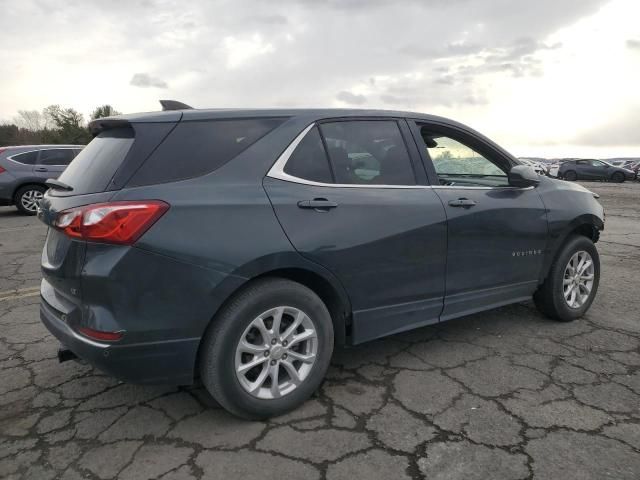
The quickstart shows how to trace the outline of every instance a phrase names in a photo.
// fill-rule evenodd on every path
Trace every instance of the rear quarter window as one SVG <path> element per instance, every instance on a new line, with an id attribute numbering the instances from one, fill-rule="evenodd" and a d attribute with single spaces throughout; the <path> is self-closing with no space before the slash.
<path id="1" fill-rule="evenodd" d="M 10 156 L 10 158 L 12 161 L 26 165 L 34 165 L 38 157 L 38 151 L 31 151 L 28 152 L 17 154 Z"/>
<path id="2" fill-rule="evenodd" d="M 287 118 L 260 118 L 256 119 L 244 119 L 197 121 L 187 121 L 179 123 L 171 133 L 160 145 L 128 182 L 127 186 L 138 186 L 176 181 L 204 175 L 221 167 L 262 137 L 284 122 Z"/>

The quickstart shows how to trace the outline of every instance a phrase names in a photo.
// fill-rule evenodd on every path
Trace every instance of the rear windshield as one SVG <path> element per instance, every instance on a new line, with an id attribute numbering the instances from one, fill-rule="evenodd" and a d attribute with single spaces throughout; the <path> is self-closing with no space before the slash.
<path id="1" fill-rule="evenodd" d="M 189 121 L 179 123 L 171 133 L 145 162 L 126 185 L 135 186 L 163 183 L 196 177 L 212 172 L 228 162 L 259 139 L 284 122 L 287 118 L 255 118 L 248 119 Z"/>
<path id="2" fill-rule="evenodd" d="M 73 187 L 72 195 L 78 195 L 104 191 L 117 170 L 125 158 L 134 141 L 134 131 L 130 128 L 119 128 L 102 132 L 89 143 L 73 160 L 59 178 L 59 181 Z"/>

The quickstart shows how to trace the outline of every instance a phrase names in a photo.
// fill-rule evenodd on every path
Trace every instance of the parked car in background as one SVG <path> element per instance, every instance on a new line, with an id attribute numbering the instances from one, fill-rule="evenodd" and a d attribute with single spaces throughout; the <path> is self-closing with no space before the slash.
<path id="1" fill-rule="evenodd" d="M 631 161 L 627 161 L 623 167 L 623 168 L 635 171 L 640 164 L 640 160 L 629 160 Z"/>
<path id="2" fill-rule="evenodd" d="M 354 345 L 395 333 L 534 298 L 537 307 L 549 317 L 566 322 L 580 317 L 588 310 L 597 292 L 600 272 L 596 242 L 604 225 L 604 212 L 593 193 L 581 186 L 538 175 L 490 140 L 458 122 L 424 114 L 370 110 L 263 109 L 207 110 L 186 109 L 98 119 L 89 125 L 96 136 L 45 195 L 37 215 L 49 228 L 42 255 L 41 320 L 65 347 L 59 358 L 79 357 L 120 378 L 130 381 L 187 385 L 198 376 L 215 399 L 230 412 L 252 419 L 284 414 L 309 398 L 322 382 L 335 345 Z"/>
<path id="3" fill-rule="evenodd" d="M 523 164 L 529 166 L 530 166 L 540 175 L 547 175 L 548 173 L 548 167 L 545 165 L 539 162 L 534 161 L 527 159 L 519 158 L 518 161 Z"/>
<path id="4" fill-rule="evenodd" d="M 636 175 L 634 171 L 619 167 L 616 167 L 602 160 L 588 159 L 580 159 L 566 161 L 562 163 L 558 171 L 558 177 L 568 181 L 583 180 L 606 180 L 620 183 L 626 180 L 634 180 Z"/>
<path id="5" fill-rule="evenodd" d="M 29 215 L 35 215 L 37 210 L 37 203 L 48 188 L 45 184 L 46 179 L 56 179 L 84 147 L 80 145 L 33 145 L 29 146 L 16 146 L 0 147 L 0 205 L 15 205 L 21 213 Z"/>

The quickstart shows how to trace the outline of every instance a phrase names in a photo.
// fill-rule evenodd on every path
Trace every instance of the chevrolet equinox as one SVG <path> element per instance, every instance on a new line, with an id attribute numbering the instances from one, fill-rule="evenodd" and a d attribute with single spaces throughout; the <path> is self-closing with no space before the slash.
<path id="1" fill-rule="evenodd" d="M 578 184 L 540 176 L 490 140 L 462 124 L 437 116 L 393 111 L 308 109 L 292 110 L 200 110 L 169 102 L 165 111 L 97 119 L 89 125 L 95 137 L 58 179 L 46 182 L 50 188 L 38 206 L 38 217 L 50 227 L 42 255 L 41 320 L 62 344 L 59 359 L 80 358 L 125 381 L 190 385 L 198 376 L 215 399 L 230 412 L 246 418 L 263 418 L 284 413 L 300 405 L 320 386 L 336 345 L 354 345 L 395 333 L 530 299 L 550 318 L 567 322 L 585 315 L 596 295 L 600 273 L 599 256 L 594 244 L 604 226 L 604 212 L 595 195 Z"/>

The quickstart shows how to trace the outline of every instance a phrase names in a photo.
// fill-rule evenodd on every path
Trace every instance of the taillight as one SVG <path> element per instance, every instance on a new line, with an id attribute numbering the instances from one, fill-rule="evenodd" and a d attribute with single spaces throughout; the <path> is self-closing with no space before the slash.
<path id="1" fill-rule="evenodd" d="M 6 169 L 1 166 L 0 167 L 0 174 L 1 174 L 7 171 L 6 170 Z M 1 149 L 0 152 L 1 154 Z"/>
<path id="2" fill-rule="evenodd" d="M 61 211 L 52 225 L 71 237 L 89 241 L 114 244 L 130 245 L 136 242 L 170 207 L 167 203 L 155 200 L 148 201 L 136 201 L 101 203 Z"/>

